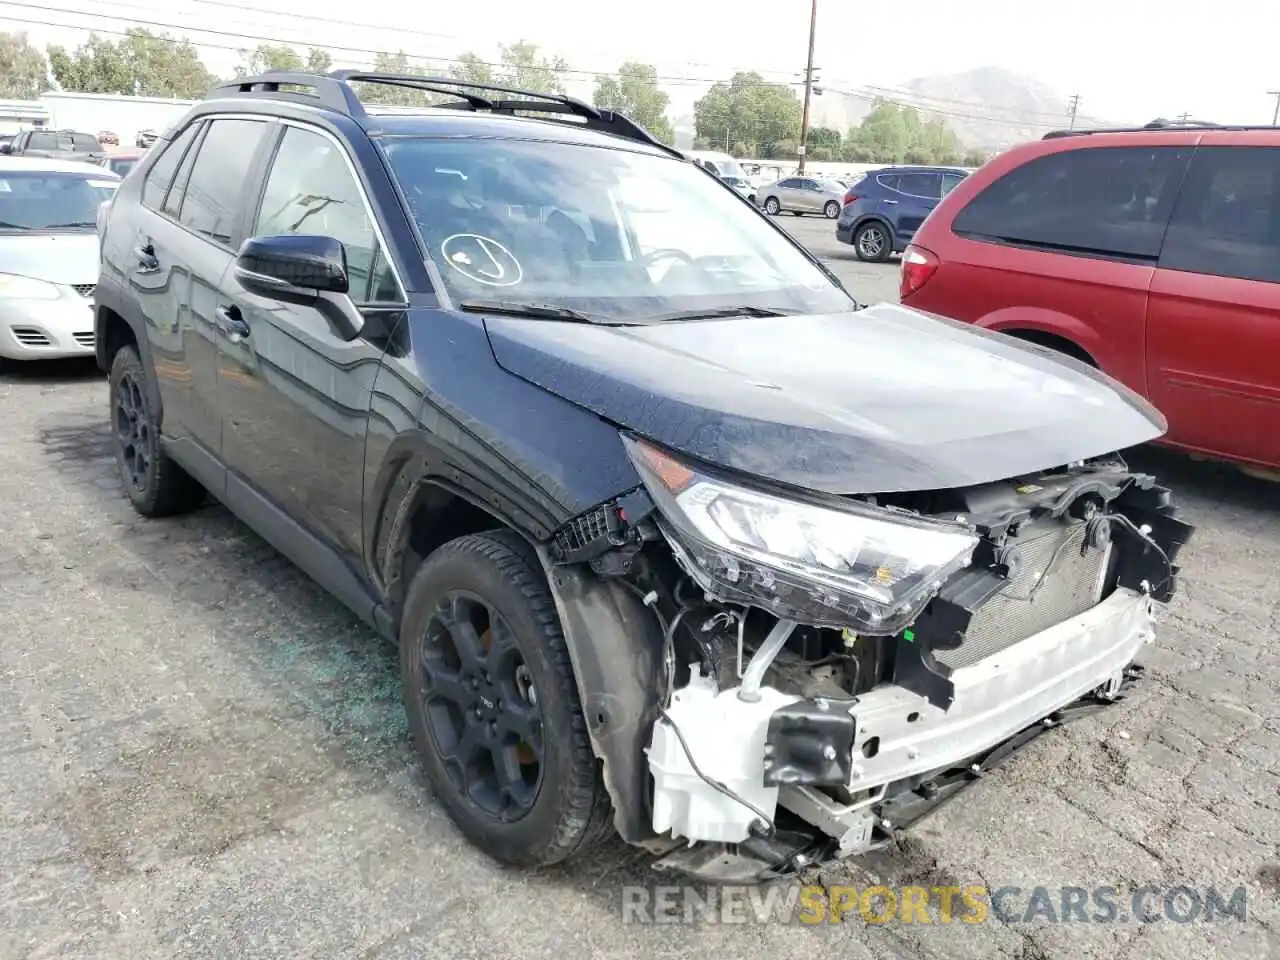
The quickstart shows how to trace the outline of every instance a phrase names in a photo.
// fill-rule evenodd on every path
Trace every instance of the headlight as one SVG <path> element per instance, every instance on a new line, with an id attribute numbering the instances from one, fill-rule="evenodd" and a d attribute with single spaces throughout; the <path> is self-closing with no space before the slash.
<path id="1" fill-rule="evenodd" d="M 782 618 L 824 626 L 849 627 L 861 633 L 891 635 L 910 625 L 947 578 L 968 564 L 979 539 L 967 526 L 892 512 L 853 501 L 834 506 L 813 504 L 729 482 L 704 473 L 642 441 L 624 437 L 624 443 L 659 511 L 660 523 L 679 560 L 703 590 L 723 601 L 759 606 Z"/>
<path id="2" fill-rule="evenodd" d="M 11 274 L 0 274 L 0 299 L 19 299 L 50 300 L 57 299 L 61 294 L 55 285 L 37 279 Z"/>

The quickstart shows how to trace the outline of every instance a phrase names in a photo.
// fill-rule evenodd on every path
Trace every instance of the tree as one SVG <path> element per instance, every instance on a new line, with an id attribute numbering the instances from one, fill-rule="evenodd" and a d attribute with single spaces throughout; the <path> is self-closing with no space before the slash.
<path id="1" fill-rule="evenodd" d="M 848 133 L 842 153 L 845 160 L 851 162 L 930 163 L 951 162 L 963 152 L 956 135 L 939 120 L 922 120 L 915 108 L 880 100 L 859 125 Z"/>
<path id="2" fill-rule="evenodd" d="M 834 151 L 840 148 L 842 141 L 842 135 L 838 130 L 825 127 L 814 127 L 809 130 L 807 141 L 808 146 L 812 149 L 826 148 Z"/>
<path id="3" fill-rule="evenodd" d="M 388 84 L 356 84 L 360 97 L 364 102 L 388 105 L 423 107 L 438 102 L 442 98 L 437 95 Z M 439 71 L 426 69 L 410 62 L 408 55 L 401 51 L 394 54 L 378 53 L 375 58 L 373 72 L 419 77 L 439 75 Z"/>
<path id="4" fill-rule="evenodd" d="M 310 48 L 305 59 L 291 45 L 262 43 L 251 51 L 242 51 L 243 62 L 236 67 L 236 76 L 240 78 L 257 75 L 273 70 L 285 70 L 298 72 L 325 73 L 331 69 L 332 59 L 328 51 L 317 48 Z"/>
<path id="5" fill-rule="evenodd" d="M 620 66 L 616 77 L 598 75 L 593 95 L 593 103 L 598 107 L 618 112 L 639 124 L 668 145 L 674 141 L 674 129 L 666 114 L 669 98 L 658 85 L 656 69 L 652 65 L 636 62 L 627 62 Z"/>
<path id="6" fill-rule="evenodd" d="M 66 91 L 190 99 L 201 98 L 218 82 L 201 61 L 195 47 L 188 41 L 132 27 L 117 44 L 91 33 L 87 41 L 71 52 L 60 46 L 49 46 L 48 51 L 49 64 L 59 87 Z"/>
<path id="7" fill-rule="evenodd" d="M 24 100 L 34 100 L 51 88 L 48 64 L 45 57 L 28 39 L 26 33 L 0 33 L 0 98 Z"/>
<path id="8" fill-rule="evenodd" d="M 512 45 L 500 46 L 500 61 L 496 65 L 482 60 L 478 55 L 470 52 L 462 54 L 450 73 L 457 80 L 476 83 L 490 83 L 534 92 L 564 94 L 561 75 L 569 69 L 567 62 L 561 57 L 548 58 L 541 56 L 537 45 L 526 41 L 520 41 Z"/>
<path id="9" fill-rule="evenodd" d="M 780 155 L 782 142 L 798 138 L 802 108 L 794 91 L 786 85 L 766 83 L 759 74 L 752 72 L 738 72 L 726 83 L 716 83 L 695 105 L 695 124 L 697 137 L 719 145 L 741 141 L 752 147 L 752 152 L 764 159 Z"/>
<path id="10" fill-rule="evenodd" d="M 964 154 L 964 155 L 959 165 L 967 167 L 981 167 L 988 161 L 989 157 L 981 151 L 972 150 Z"/>

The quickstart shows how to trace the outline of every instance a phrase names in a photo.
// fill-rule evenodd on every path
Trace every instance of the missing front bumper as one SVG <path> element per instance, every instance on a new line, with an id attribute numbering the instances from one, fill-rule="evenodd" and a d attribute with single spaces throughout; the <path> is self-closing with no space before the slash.
<path id="1" fill-rule="evenodd" d="M 902 809 L 913 820 L 953 793 L 993 757 L 1007 755 L 1060 716 L 1118 695 L 1136 656 L 1155 638 L 1152 599 L 1133 590 L 1119 589 L 1096 606 L 952 674 L 956 695 L 946 711 L 904 688 L 885 684 L 858 698 L 847 708 L 857 723 L 847 788 L 853 802 L 841 803 L 816 787 L 799 784 L 760 788 L 765 782 L 765 738 L 771 714 L 799 700 L 770 691 L 754 715 L 738 700 L 732 728 L 715 729 L 717 711 L 687 713 L 677 721 L 701 743 L 716 743 L 719 749 L 695 760 L 713 780 L 722 767 L 737 784 L 751 784 L 752 803 L 772 814 L 780 807 L 811 827 L 811 843 L 793 852 L 804 857 L 857 855 L 883 842 L 891 810 Z M 686 841 L 711 841 L 728 849 L 751 840 L 746 831 L 753 818 L 730 815 L 739 825 L 733 831 L 709 830 L 679 812 L 733 803 L 683 764 L 670 738 L 655 737 L 649 764 L 662 772 L 655 807 L 665 811 L 654 829 Z M 720 863 L 720 859 L 678 852 L 659 862 L 686 871 L 696 863 Z M 736 691 L 723 691 L 706 702 L 734 697 Z M 764 868 L 757 854 L 746 854 L 757 870 Z"/>

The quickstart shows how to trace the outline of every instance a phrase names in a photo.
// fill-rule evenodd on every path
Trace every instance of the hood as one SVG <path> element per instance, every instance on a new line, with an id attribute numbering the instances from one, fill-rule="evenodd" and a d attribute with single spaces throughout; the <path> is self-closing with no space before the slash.
<path id="1" fill-rule="evenodd" d="M 847 314 L 680 322 L 628 328 L 514 318 L 489 318 L 485 322 L 497 362 L 509 372 L 658 443 L 703 461 L 799 487 L 835 494 L 878 493 L 958 487 L 1015 477 L 1147 442 L 1165 433 L 1166 422 L 1151 405 L 1123 386 L 1083 364 L 1001 335 L 895 305 L 884 304 Z"/>
<path id="2" fill-rule="evenodd" d="M 99 269 L 99 238 L 95 231 L 60 234 L 0 234 L 0 272 L 21 275 L 60 284 L 79 285 L 96 283 Z"/>

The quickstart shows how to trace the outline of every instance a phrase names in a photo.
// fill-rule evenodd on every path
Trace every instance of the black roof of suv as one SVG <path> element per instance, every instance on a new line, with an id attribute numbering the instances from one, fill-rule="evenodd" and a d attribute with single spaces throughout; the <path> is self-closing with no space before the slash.
<path id="1" fill-rule="evenodd" d="M 1032 347 L 888 304 L 862 308 L 821 262 L 735 190 L 620 116 L 569 98 L 433 79 L 342 71 L 326 76 L 274 72 L 219 88 L 160 138 L 99 213 L 102 265 L 95 297 L 97 360 L 110 374 L 111 419 L 123 490 L 144 516 L 190 511 L 211 493 L 377 630 L 399 644 L 411 730 L 438 795 L 467 837 L 499 859 L 527 865 L 566 859 L 612 828 L 633 844 L 660 843 L 656 833 L 743 841 L 773 821 L 725 784 L 707 784 L 681 736 L 690 768 L 655 792 L 645 745 L 692 661 L 719 683 L 733 681 L 726 649 L 759 649 L 740 697 L 801 625 L 807 659 L 846 652 L 851 630 L 879 650 L 836 691 L 844 699 L 895 682 L 923 709 L 944 710 L 955 690 L 945 669 L 923 668 L 916 653 L 953 640 L 969 613 L 937 591 L 964 572 L 966 597 L 995 595 L 1016 567 L 967 566 L 1019 522 L 1039 516 L 1055 538 L 1082 490 L 1159 546 L 1080 576 L 1127 593 L 1112 601 L 1127 617 L 1148 617 L 1147 596 L 1171 596 L 1176 552 L 1190 534 L 1151 478 L 1129 473 L 1113 452 L 1160 434 L 1160 414 L 1097 372 Z M 404 87 L 453 98 L 415 112 L 372 109 L 359 100 L 363 84 Z M 698 790 L 723 820 L 656 825 L 674 809 L 667 791 Z M 1049 608 L 1052 617 L 1076 615 L 1099 598 L 1072 586 Z M 716 738 L 721 755 L 749 764 L 736 729 Z M 776 690 L 745 708 L 758 726 L 785 695 Z M 815 742 L 776 746 L 803 766 Z M 803 740 L 817 727 L 783 724 Z M 850 744 L 834 752 L 848 775 Z M 708 737 L 705 717 L 685 729 Z M 849 713 L 836 736 L 854 737 Z M 1039 721 L 1017 715 L 1011 731 Z"/>

